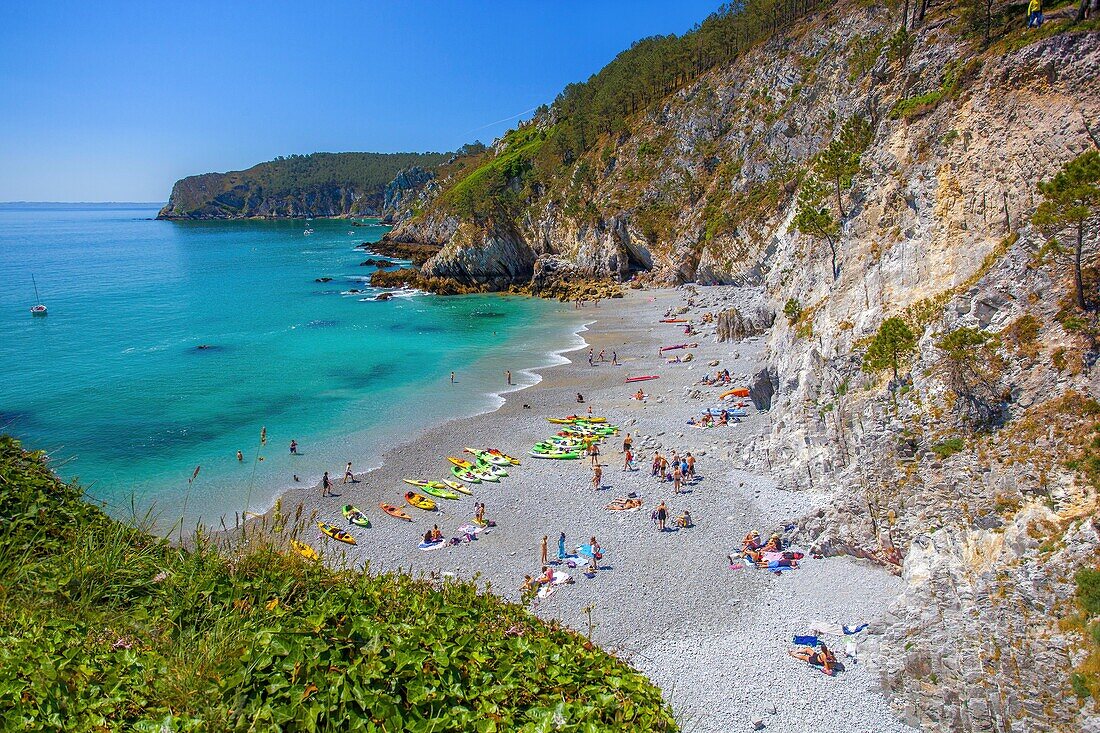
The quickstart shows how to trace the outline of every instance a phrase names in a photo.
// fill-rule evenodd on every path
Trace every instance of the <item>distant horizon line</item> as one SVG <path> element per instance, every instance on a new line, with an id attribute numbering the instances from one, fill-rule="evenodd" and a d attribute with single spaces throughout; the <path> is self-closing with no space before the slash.
<path id="1" fill-rule="evenodd" d="M 66 205 L 89 204 L 101 205 L 112 204 L 117 205 L 128 204 L 151 205 L 165 205 L 166 201 L 89 201 L 85 200 L 77 201 L 41 201 L 19 200 L 11 201 L 0 201 L 0 206 L 11 205 L 47 205 L 62 204 Z"/>

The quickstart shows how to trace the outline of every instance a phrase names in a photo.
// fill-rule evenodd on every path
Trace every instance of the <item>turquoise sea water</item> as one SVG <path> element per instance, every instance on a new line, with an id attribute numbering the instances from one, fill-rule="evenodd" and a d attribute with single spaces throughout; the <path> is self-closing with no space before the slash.
<path id="1" fill-rule="evenodd" d="M 264 510 L 297 473 L 303 484 L 317 480 L 324 469 L 338 477 L 349 459 L 358 471 L 377 464 L 381 452 L 434 423 L 498 407 L 508 368 L 517 384 L 532 384 L 538 377 L 520 370 L 555 363 L 554 353 L 578 344 L 576 315 L 555 303 L 520 297 L 400 295 L 387 302 L 363 301 L 377 293 L 365 283 L 374 268 L 358 266 L 368 255 L 354 245 L 381 237 L 384 226 L 353 227 L 341 220 L 262 222 L 154 222 L 155 205 L 3 206 L 0 216 L 0 429 L 22 438 L 28 446 L 47 449 L 63 477 L 76 477 L 116 514 L 153 509 L 163 527 L 178 520 L 187 501 L 186 527 L 200 519 L 209 526 L 243 509 Z M 32 271 L 50 315 L 33 319 Z M 300 456 L 289 455 L 290 439 L 298 441 Z M 197 465 L 202 469 L 188 493 L 188 480 Z"/>

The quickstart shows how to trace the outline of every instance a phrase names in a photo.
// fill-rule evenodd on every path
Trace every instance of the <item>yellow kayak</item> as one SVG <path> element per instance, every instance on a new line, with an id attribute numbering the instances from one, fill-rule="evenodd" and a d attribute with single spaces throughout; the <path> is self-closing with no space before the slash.
<path id="1" fill-rule="evenodd" d="M 338 528 L 323 522 L 317 522 L 318 527 L 322 533 L 333 539 L 352 545 L 357 545 L 356 541 L 352 535 Z"/>
<path id="2" fill-rule="evenodd" d="M 472 495 L 472 491 L 461 482 L 448 480 L 444 480 L 442 483 L 452 490 L 468 495 Z"/>
<path id="3" fill-rule="evenodd" d="M 405 493 L 404 497 L 407 503 L 414 507 L 429 511 L 434 510 L 436 506 L 435 502 L 420 494 L 411 491 Z"/>
<path id="4" fill-rule="evenodd" d="M 303 557 L 309 560 L 318 560 L 319 556 L 315 549 L 303 542 L 291 538 L 290 543 L 292 549 Z"/>
<path id="5" fill-rule="evenodd" d="M 474 467 L 474 463 L 464 459 L 455 457 L 448 457 L 448 459 L 451 463 L 460 468 L 467 470 L 472 470 Z"/>

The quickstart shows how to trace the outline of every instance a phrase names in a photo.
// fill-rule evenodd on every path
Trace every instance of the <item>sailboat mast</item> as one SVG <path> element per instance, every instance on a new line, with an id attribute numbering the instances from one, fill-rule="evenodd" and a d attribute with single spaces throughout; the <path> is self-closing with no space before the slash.
<path id="1" fill-rule="evenodd" d="M 40 303 L 42 301 L 41 300 L 38 293 L 35 279 L 32 273 L 32 284 L 34 288 L 36 299 L 36 303 Z"/>

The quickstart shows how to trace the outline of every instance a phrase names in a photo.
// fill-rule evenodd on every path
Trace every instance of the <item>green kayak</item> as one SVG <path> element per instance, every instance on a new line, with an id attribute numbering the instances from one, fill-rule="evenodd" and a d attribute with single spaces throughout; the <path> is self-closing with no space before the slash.
<path id="1" fill-rule="evenodd" d="M 568 452 L 556 451 L 538 452 L 532 451 L 531 455 L 536 458 L 555 459 L 577 459 L 581 457 L 581 454 L 575 451 Z"/>
<path id="2" fill-rule="evenodd" d="M 358 509 L 351 505 L 344 505 L 342 509 L 343 516 L 351 523 L 363 527 L 370 527 L 370 520 Z"/>
<path id="3" fill-rule="evenodd" d="M 426 493 L 439 498 L 455 500 L 459 498 L 458 494 L 451 490 L 440 485 L 436 485 L 434 482 L 421 486 L 421 489 Z"/>

